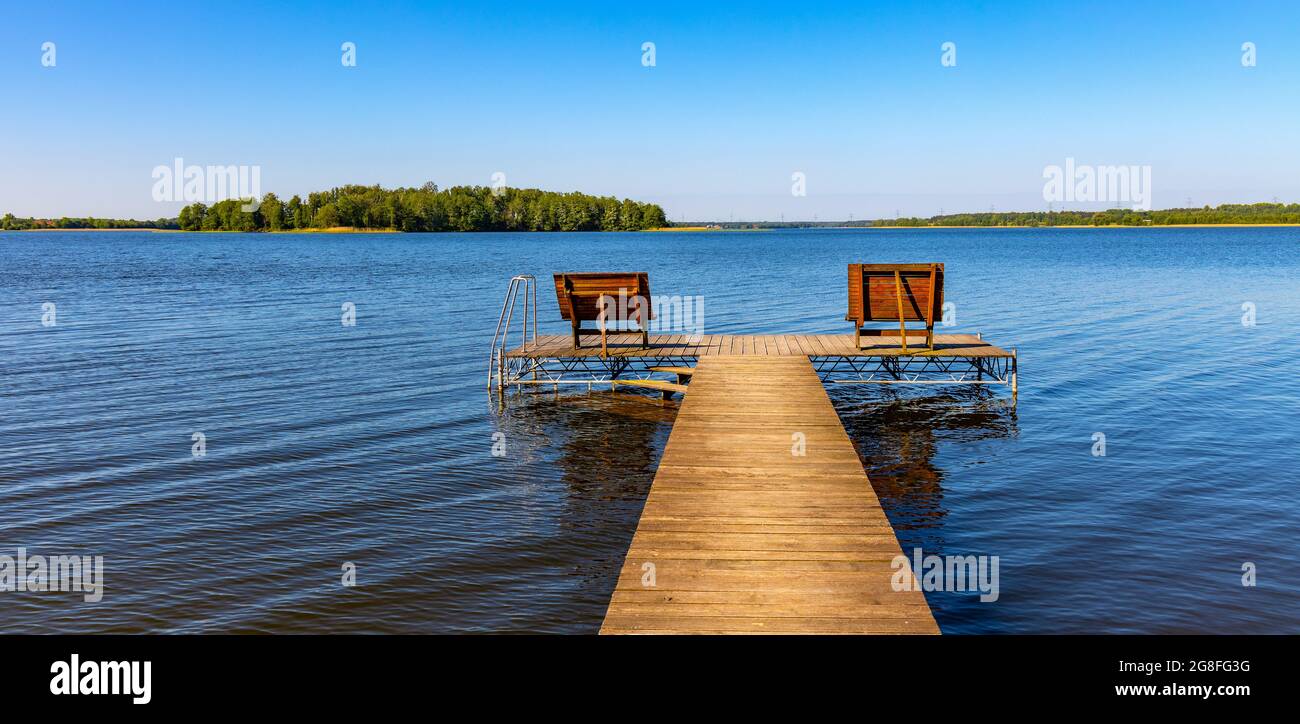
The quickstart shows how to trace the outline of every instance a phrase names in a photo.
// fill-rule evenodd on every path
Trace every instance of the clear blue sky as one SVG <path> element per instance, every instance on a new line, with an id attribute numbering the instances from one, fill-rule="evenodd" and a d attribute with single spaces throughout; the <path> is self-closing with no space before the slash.
<path id="1" fill-rule="evenodd" d="M 181 205 L 153 202 L 151 169 L 181 156 L 188 163 L 261 165 L 263 189 L 285 197 L 348 182 L 411 185 L 489 184 L 493 172 L 504 172 L 509 185 L 616 195 L 661 202 L 672 219 L 855 218 L 976 210 L 1044 208 L 1042 169 L 1072 156 L 1078 163 L 1151 165 L 1154 206 L 1300 198 L 1300 9 L 1295 3 L 803 3 L 723 4 L 691 3 L 305 3 L 8 3 L 0 23 L 0 210 L 25 215 L 171 216 Z M 948 40 L 957 45 L 957 67 L 942 67 L 940 46 Z M 357 68 L 342 67 L 340 44 L 357 43 Z M 791 196 L 791 173 L 806 173 L 808 196 Z M 1256 43 L 1258 66 L 1242 68 L 1241 44 Z M 41 67 L 41 44 L 56 43 L 57 66 Z M 656 43 L 656 67 L 641 66 L 641 44 Z"/>

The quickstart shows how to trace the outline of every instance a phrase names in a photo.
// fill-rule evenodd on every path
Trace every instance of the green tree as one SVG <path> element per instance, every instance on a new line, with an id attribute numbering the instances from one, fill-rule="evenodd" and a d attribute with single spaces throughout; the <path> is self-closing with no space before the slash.
<path id="1" fill-rule="evenodd" d="M 339 215 L 335 205 L 332 201 L 320 207 L 318 211 L 315 213 L 312 225 L 316 228 L 332 228 L 340 225 Z"/>
<path id="2" fill-rule="evenodd" d="M 283 204 L 274 193 L 268 193 L 263 196 L 259 210 L 261 215 L 265 222 L 265 228 L 271 231 L 281 231 L 284 227 L 284 222 L 285 214 Z"/>

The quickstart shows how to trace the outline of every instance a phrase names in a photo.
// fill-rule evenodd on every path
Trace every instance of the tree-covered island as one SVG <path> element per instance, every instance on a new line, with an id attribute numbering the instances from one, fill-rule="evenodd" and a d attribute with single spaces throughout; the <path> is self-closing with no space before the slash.
<path id="1" fill-rule="evenodd" d="M 228 231 L 286 231 L 345 227 L 409 232 L 536 231 L 635 231 L 668 226 L 663 210 L 659 205 L 577 193 L 561 193 L 527 189 L 458 186 L 441 190 L 430 182 L 419 188 L 384 189 L 378 186 L 350 185 L 308 195 L 305 200 L 295 195 L 285 202 L 272 193 L 265 194 L 257 206 L 233 198 L 207 206 L 199 202 L 182 208 L 178 220 L 181 230 Z"/>

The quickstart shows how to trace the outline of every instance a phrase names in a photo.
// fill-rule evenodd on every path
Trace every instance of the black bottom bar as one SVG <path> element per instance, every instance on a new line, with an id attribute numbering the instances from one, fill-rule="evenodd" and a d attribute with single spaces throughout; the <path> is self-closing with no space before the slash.
<path id="1" fill-rule="evenodd" d="M 650 710 L 668 712 L 701 687 L 741 705 L 809 696 L 824 704 L 848 699 L 869 713 L 875 698 L 937 716 L 950 716 L 963 711 L 1034 711 L 1045 702 L 1055 711 L 1069 711 L 1075 704 L 1177 708 L 1230 705 L 1239 711 L 1254 704 L 1288 700 L 1293 692 L 1291 655 L 1296 639 L 1279 637 L 1046 637 L 644 638 L 225 636 L 19 637 L 0 637 L 3 656 L 0 672 L 8 704 L 34 706 L 51 715 L 69 708 L 126 709 L 133 713 L 258 711 L 268 702 L 297 711 L 390 710 L 405 706 L 451 712 L 450 704 L 472 698 L 485 706 L 530 702 L 550 710 L 593 713 L 591 705 L 603 699 L 630 705 L 647 697 L 661 702 Z M 132 704 L 132 694 L 51 693 L 61 661 L 70 665 L 74 654 L 77 662 L 150 662 L 148 704 Z"/>

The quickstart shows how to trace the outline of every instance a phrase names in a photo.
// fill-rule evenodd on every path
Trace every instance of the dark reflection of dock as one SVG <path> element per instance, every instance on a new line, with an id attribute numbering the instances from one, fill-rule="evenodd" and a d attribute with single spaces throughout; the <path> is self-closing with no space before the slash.
<path id="1" fill-rule="evenodd" d="M 614 488 L 621 487 L 621 481 L 629 476 L 644 475 L 647 483 L 653 477 L 660 449 L 680 404 L 639 395 L 603 393 L 598 395 L 542 394 L 519 397 L 501 409 L 498 429 L 508 436 L 527 435 L 545 442 L 547 455 L 556 455 L 548 463 L 559 472 L 571 496 L 578 498 L 616 495 Z M 610 475 L 616 469 L 620 475 Z"/>
<path id="2" fill-rule="evenodd" d="M 858 451 L 875 491 L 900 538 L 926 538 L 940 533 L 946 512 L 944 504 L 944 470 L 934 463 L 940 441 L 979 443 L 1014 438 L 1018 433 L 1015 408 L 1004 399 L 976 390 L 967 389 L 923 396 L 864 394 L 862 390 L 840 388 L 832 393 L 840 419 Z"/>
<path id="3" fill-rule="evenodd" d="M 505 433 L 510 457 L 520 463 L 516 474 L 531 483 L 549 480 L 550 495 L 539 497 L 537 505 L 554 505 L 556 525 L 538 533 L 546 541 L 527 545 L 537 564 L 563 572 L 556 585 L 563 593 L 562 616 L 573 624 L 588 625 L 593 633 L 599 627 L 655 473 L 657 463 L 680 403 L 645 396 L 604 392 L 597 394 L 541 394 L 514 396 L 502 407 L 497 407 L 496 429 Z"/>
<path id="4" fill-rule="evenodd" d="M 808 361 L 749 357 L 703 361 L 680 408 L 693 412 L 681 418 L 678 404 L 635 393 L 513 395 L 502 413 L 501 430 L 536 440 L 537 463 L 560 475 L 564 504 L 547 562 L 573 571 L 578 580 L 573 612 L 583 620 L 598 620 L 602 604 L 608 601 L 602 632 L 698 631 L 867 632 L 937 631 L 923 598 L 900 602 L 889 586 L 891 557 L 915 543 L 927 547 L 943 534 L 944 473 L 935 461 L 941 442 L 1004 439 L 1016 435 L 1015 413 L 1008 401 L 979 387 L 907 397 L 857 385 L 829 385 L 830 401 Z M 791 429 L 808 439 L 808 457 L 790 456 Z M 781 376 L 780 384 L 754 387 L 755 365 L 762 367 L 763 379 Z M 657 582 L 645 587 L 645 561 L 653 562 Z"/>

